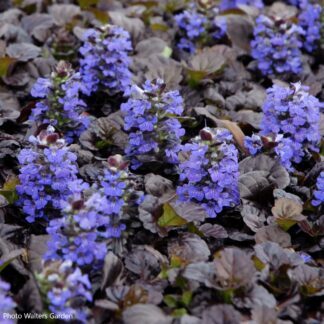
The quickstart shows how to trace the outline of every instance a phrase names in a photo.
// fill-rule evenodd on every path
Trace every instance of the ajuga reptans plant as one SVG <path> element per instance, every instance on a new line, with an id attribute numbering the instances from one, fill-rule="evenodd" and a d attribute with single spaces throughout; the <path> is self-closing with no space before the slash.
<path id="1" fill-rule="evenodd" d="M 215 217 L 222 211 L 224 207 L 231 207 L 237 205 L 239 201 L 238 180 L 239 176 L 238 167 L 238 151 L 233 143 L 233 139 L 231 134 L 228 130 L 220 128 L 215 129 L 205 128 L 200 132 L 200 135 L 194 138 L 191 143 L 185 144 L 182 149 L 185 157 L 179 166 L 180 172 L 180 183 L 182 184 L 177 187 L 177 191 L 180 201 L 192 201 L 201 204 L 205 209 L 209 217 Z"/>
<path id="2" fill-rule="evenodd" d="M 36 273 L 36 278 L 49 310 L 61 319 L 70 322 L 74 320 L 84 323 L 88 323 L 90 312 L 86 304 L 92 301 L 92 297 L 91 284 L 87 275 L 81 272 L 80 268 L 74 266 L 71 260 L 65 261 L 48 261 L 44 263 L 42 272 L 37 274 Z"/>
<path id="3" fill-rule="evenodd" d="M 80 94 L 85 91 L 85 87 L 82 81 L 79 73 L 74 71 L 69 63 L 62 61 L 58 63 L 55 71 L 51 74 L 50 78 L 39 78 L 33 86 L 31 90 L 31 95 L 35 98 L 42 98 L 33 109 L 29 119 L 41 124 L 50 124 L 56 128 L 60 133 L 64 134 L 66 140 L 69 144 L 76 138 L 89 126 L 90 120 L 85 111 L 86 105 L 84 101 L 80 98 Z"/>
<path id="4" fill-rule="evenodd" d="M 81 57 L 80 62 L 80 70 L 82 78 L 87 90 L 87 96 L 99 90 L 106 91 L 110 94 L 124 93 L 130 85 L 132 76 L 129 68 L 131 61 L 129 57 L 129 52 L 132 51 L 132 46 L 129 33 L 120 27 L 111 25 L 106 25 L 96 29 L 88 29 L 84 34 L 84 43 L 80 50 Z"/>
<path id="5" fill-rule="evenodd" d="M 177 25 L 179 29 L 179 33 L 180 37 L 177 47 L 192 54 L 196 51 L 197 44 L 207 42 L 210 35 L 212 39 L 217 40 L 221 39 L 225 36 L 227 27 L 226 22 L 226 18 L 218 15 L 218 8 L 213 8 L 209 11 L 211 12 L 200 10 L 199 11 L 196 5 L 190 5 L 188 9 L 185 10 L 181 13 L 175 15 L 175 20 Z"/>
<path id="6" fill-rule="evenodd" d="M 181 144 L 181 139 L 185 132 L 176 116 L 181 116 L 183 109 L 183 99 L 178 91 L 166 91 L 164 82 L 160 79 L 152 81 L 146 81 L 141 90 L 138 86 L 133 86 L 130 91 L 130 99 L 125 103 L 120 106 L 124 116 L 125 123 L 124 128 L 129 134 L 129 142 L 125 152 L 130 159 L 132 168 L 136 169 L 145 161 L 155 160 L 174 164 L 178 162 L 178 158 L 177 153 L 179 152 Z"/>
<path id="7" fill-rule="evenodd" d="M 19 196 L 17 203 L 22 209 L 26 216 L 27 222 L 33 222 L 37 219 L 47 220 L 51 218 L 56 217 L 60 214 L 61 200 L 65 200 L 71 193 L 82 189 L 81 181 L 77 179 L 77 167 L 76 162 L 77 158 L 75 154 L 69 151 L 69 149 L 65 144 L 64 138 L 62 140 L 51 125 L 45 130 L 41 131 L 37 137 L 31 136 L 30 139 L 32 146 L 31 148 L 22 149 L 18 156 L 18 160 L 21 166 L 19 178 L 20 182 L 16 189 Z"/>
<path id="8" fill-rule="evenodd" d="M 320 132 L 320 115 L 319 111 L 323 104 L 315 97 L 308 93 L 308 88 L 299 83 L 295 83 L 288 87 L 284 87 L 275 85 L 267 90 L 267 97 L 263 106 L 263 117 L 261 123 L 261 134 L 265 136 L 271 136 L 276 138 L 277 145 L 275 150 L 280 159 L 281 163 L 289 170 L 294 170 L 293 163 L 299 164 L 307 151 L 319 152 Z"/>
<path id="9" fill-rule="evenodd" d="M 253 57 L 257 62 L 258 68 L 264 76 L 278 75 L 284 78 L 288 78 L 292 75 L 300 74 L 302 70 L 301 49 L 303 44 L 300 36 L 305 34 L 303 28 L 289 21 L 273 18 L 273 19 L 264 15 L 260 15 L 256 20 L 256 25 L 254 29 L 254 38 L 251 42 L 251 53 Z"/>

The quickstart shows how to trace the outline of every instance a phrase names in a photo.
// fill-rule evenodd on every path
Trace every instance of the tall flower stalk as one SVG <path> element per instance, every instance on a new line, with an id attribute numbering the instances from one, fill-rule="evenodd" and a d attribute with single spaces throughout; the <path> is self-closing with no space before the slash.
<path id="1" fill-rule="evenodd" d="M 182 149 L 184 157 L 179 166 L 180 172 L 180 184 L 177 188 L 177 193 L 179 197 L 180 201 L 191 201 L 201 204 L 211 218 L 215 217 L 226 207 L 233 207 L 239 203 L 238 179 L 239 178 L 238 165 L 238 151 L 233 143 L 233 139 L 231 134 L 228 130 L 219 128 L 215 129 L 205 128 L 200 133 L 200 135 L 194 138 L 191 143 L 185 144 Z"/>
<path id="2" fill-rule="evenodd" d="M 132 87 L 130 93 L 130 99 L 125 103 L 121 105 L 121 110 L 124 115 L 125 124 L 124 128 L 129 134 L 129 142 L 125 152 L 127 156 L 131 159 L 132 168 L 136 169 L 145 161 L 156 160 L 173 164 L 178 163 L 178 158 L 177 154 L 181 146 L 181 139 L 185 132 L 177 118 L 183 111 L 183 99 L 178 91 L 166 91 L 164 82 L 160 79 L 152 81 L 146 81 L 142 89 L 136 86 Z"/>
<path id="3" fill-rule="evenodd" d="M 70 143 L 82 133 L 89 125 L 90 121 L 89 117 L 85 114 L 86 105 L 80 96 L 82 92 L 85 92 L 85 86 L 81 79 L 80 73 L 74 71 L 69 63 L 62 61 L 58 63 L 55 71 L 51 74 L 50 78 L 38 78 L 31 90 L 31 95 L 35 98 L 41 98 L 41 101 L 37 102 L 35 107 L 32 111 L 29 119 L 39 124 L 49 124 L 55 127 L 59 132 L 63 134 L 67 142 Z"/>

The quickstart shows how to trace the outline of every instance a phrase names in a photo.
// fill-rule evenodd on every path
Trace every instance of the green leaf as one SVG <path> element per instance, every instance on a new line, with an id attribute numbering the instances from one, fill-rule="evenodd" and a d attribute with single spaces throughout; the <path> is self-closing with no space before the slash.
<path id="1" fill-rule="evenodd" d="M 102 149 L 106 149 L 107 148 L 113 144 L 111 141 L 105 140 L 100 140 L 95 143 L 95 147 L 100 150 Z"/>
<path id="2" fill-rule="evenodd" d="M 182 302 L 185 306 L 189 306 L 192 300 L 192 291 L 188 290 L 188 291 L 183 292 L 181 300 Z"/>
<path id="3" fill-rule="evenodd" d="M 158 6 L 158 1 L 142 1 L 138 0 L 140 1 L 136 1 L 131 4 L 134 5 L 140 5 L 144 6 L 148 9 L 153 8 Z"/>
<path id="4" fill-rule="evenodd" d="M 232 301 L 234 294 L 234 290 L 232 289 L 227 289 L 229 290 L 222 291 L 218 291 L 219 296 L 223 299 L 224 303 L 228 304 L 232 303 Z"/>
<path id="5" fill-rule="evenodd" d="M 4 77 L 7 76 L 9 69 L 12 64 L 17 61 L 15 58 L 7 57 L 4 57 L 0 58 L 0 77 Z"/>
<path id="6" fill-rule="evenodd" d="M 164 296 L 163 300 L 164 302 L 168 307 L 173 308 L 177 307 L 177 299 L 172 295 L 167 295 L 165 296 Z"/>
<path id="7" fill-rule="evenodd" d="M 195 223 L 190 222 L 188 225 L 188 232 L 196 234 L 200 236 L 200 237 L 204 237 L 204 233 L 200 231 L 199 230 L 194 224 Z"/>
<path id="8" fill-rule="evenodd" d="M 255 266 L 258 271 L 262 271 L 265 267 L 266 266 L 260 259 L 255 256 L 252 257 L 252 261 L 253 261 Z"/>
<path id="9" fill-rule="evenodd" d="M 169 28 L 167 25 L 163 24 L 156 23 L 152 23 L 150 26 L 152 31 L 158 31 L 167 32 Z"/>
<path id="10" fill-rule="evenodd" d="M 276 219 L 276 223 L 285 231 L 288 231 L 291 227 L 297 223 L 297 222 L 293 220 L 281 219 Z"/>
<path id="11" fill-rule="evenodd" d="M 161 54 L 163 56 L 167 58 L 168 58 L 170 57 L 172 53 L 172 49 L 170 47 L 166 46 Z"/>
<path id="12" fill-rule="evenodd" d="M 1 194 L 4 198 L 5 197 L 9 204 L 13 204 L 18 198 L 18 196 L 16 192 L 16 187 L 19 183 L 19 178 L 17 177 L 11 177 L 10 179 L 6 181 L 3 187 L 0 191 L 0 196 Z"/>
<path id="13" fill-rule="evenodd" d="M 186 224 L 188 222 L 187 221 L 179 216 L 174 210 L 169 203 L 165 203 L 163 206 L 163 212 L 162 216 L 158 219 L 158 225 L 161 227 L 166 227 L 181 226 Z"/>
<path id="14" fill-rule="evenodd" d="M 171 315 L 174 317 L 181 317 L 187 314 L 187 310 L 184 308 L 181 308 L 174 310 Z"/>
<path id="15" fill-rule="evenodd" d="M 181 267 L 184 263 L 182 259 L 179 257 L 175 255 L 172 255 L 171 257 L 170 264 L 171 268 L 177 268 Z"/>
<path id="16" fill-rule="evenodd" d="M 164 264 L 162 264 L 161 267 L 161 271 L 158 276 L 158 278 L 163 279 L 168 279 L 168 267 Z"/>
<path id="17" fill-rule="evenodd" d="M 97 4 L 99 0 L 78 0 L 79 4 L 81 9 L 87 9 L 92 6 Z"/>

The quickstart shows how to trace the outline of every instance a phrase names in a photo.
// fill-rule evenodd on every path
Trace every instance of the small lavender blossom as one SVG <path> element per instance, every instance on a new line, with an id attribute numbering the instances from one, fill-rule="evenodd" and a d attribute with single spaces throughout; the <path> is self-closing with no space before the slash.
<path id="1" fill-rule="evenodd" d="M 303 36 L 303 46 L 307 52 L 312 53 L 318 46 L 319 41 L 321 37 L 321 30 L 322 26 L 321 21 L 322 7 L 318 4 L 312 4 L 307 2 L 307 3 L 303 5 L 300 13 L 298 17 L 298 25 L 306 32 Z"/>
<path id="2" fill-rule="evenodd" d="M 277 75 L 288 76 L 291 74 L 298 74 L 302 71 L 301 48 L 303 44 L 300 37 L 305 34 L 304 30 L 298 25 L 280 20 L 274 20 L 261 14 L 256 20 L 256 25 L 254 29 L 254 38 L 251 43 L 252 53 L 253 58 L 257 60 L 258 69 L 260 70 L 263 75 Z"/>
<path id="3" fill-rule="evenodd" d="M 222 11 L 236 8 L 241 5 L 247 5 L 256 7 L 260 9 L 264 7 L 263 1 L 261 0 L 222 0 L 219 6 L 220 10 L 222 10 Z"/>
<path id="4" fill-rule="evenodd" d="M 29 119 L 40 124 L 50 124 L 55 126 L 60 132 L 64 134 L 67 141 L 69 143 L 73 142 L 73 139 L 79 136 L 89 125 L 90 121 L 85 112 L 86 105 L 84 101 L 80 99 L 80 93 L 85 91 L 85 87 L 81 81 L 81 77 L 79 73 L 74 72 L 70 64 L 62 61 L 58 63 L 56 70 L 49 79 L 43 78 L 39 78 L 33 86 L 31 90 L 31 95 L 35 98 L 41 98 L 44 100 L 37 102 L 35 108 L 33 108 Z"/>
<path id="5" fill-rule="evenodd" d="M 86 94 L 88 95 L 99 90 L 107 91 L 111 94 L 123 93 L 130 87 L 132 74 L 129 69 L 131 61 L 128 55 L 132 50 L 132 46 L 129 33 L 122 28 L 117 26 L 107 25 L 97 29 L 88 29 L 84 34 L 84 43 L 80 50 L 82 57 L 80 61 L 80 70 L 83 81 L 87 88 Z"/>
<path id="6" fill-rule="evenodd" d="M 87 275 L 82 273 L 78 267 L 74 267 L 72 261 L 68 260 L 66 261 L 54 261 L 46 262 L 43 271 L 36 275 L 41 291 L 46 298 L 49 310 L 64 320 L 71 321 L 71 318 L 67 319 L 66 314 L 71 315 L 72 319 L 76 320 L 82 323 L 89 323 L 90 310 L 85 304 L 92 301 L 91 284 Z"/>
<path id="7" fill-rule="evenodd" d="M 195 43 L 204 32 L 206 32 L 206 25 L 208 21 L 206 17 L 202 14 L 198 12 L 194 5 L 189 8 L 189 9 L 175 16 L 175 20 L 181 32 L 184 36 L 180 38 L 180 41 L 177 46 L 182 49 L 191 53 L 195 53 Z"/>
<path id="8" fill-rule="evenodd" d="M 313 197 L 312 204 L 314 206 L 323 206 L 324 202 L 324 172 L 322 171 L 318 177 L 317 180 L 316 185 L 316 189 L 313 193 Z"/>
<path id="9" fill-rule="evenodd" d="M 60 139 L 58 134 L 54 132 L 54 128 L 50 125 L 46 131 L 42 131 L 37 138 L 31 135 L 30 140 L 33 146 L 32 148 L 22 149 L 18 157 L 21 166 L 19 178 L 20 184 L 16 187 L 19 198 L 17 203 L 26 215 L 26 220 L 31 223 L 38 219 L 48 220 L 52 214 L 55 215 L 59 212 L 61 205 L 61 200 L 67 198 L 72 192 L 78 188 L 82 191 L 83 186 L 77 178 L 77 174 L 76 155 L 70 152 L 63 139 Z"/>
<path id="10" fill-rule="evenodd" d="M 125 124 L 124 129 L 129 132 L 129 142 L 125 152 L 127 156 L 131 158 L 132 162 L 132 166 L 135 170 L 142 164 L 141 157 L 149 156 L 165 162 L 174 164 L 178 162 L 177 154 L 180 149 L 181 139 L 185 132 L 180 123 L 176 117 L 181 115 L 183 111 L 183 100 L 178 91 L 165 91 L 165 85 L 162 80 L 157 80 L 153 81 L 146 81 L 143 86 L 143 90 L 134 85 L 130 90 L 131 98 L 125 103 L 121 105 L 121 110 L 124 114 L 124 118 Z"/>
<path id="11" fill-rule="evenodd" d="M 14 310 L 16 306 L 16 304 L 9 295 L 10 291 L 10 284 L 0 279 L 0 323 L 3 324 L 13 324 L 14 322 L 13 320 L 5 318 L 4 315 L 5 313 L 10 314 L 14 314 Z"/>
<path id="12" fill-rule="evenodd" d="M 302 259 L 304 262 L 305 263 L 311 262 L 313 260 L 312 256 L 304 252 L 298 252 L 298 254 Z"/>
<path id="13" fill-rule="evenodd" d="M 271 88 L 267 90 L 267 97 L 263 106 L 263 118 L 261 122 L 261 135 L 273 135 L 277 137 L 276 141 L 278 145 L 276 146 L 275 150 L 278 155 L 281 162 L 290 172 L 294 169 L 291 163 L 300 163 L 305 154 L 306 150 L 318 152 L 319 150 L 318 146 L 320 141 L 320 133 L 319 129 L 320 117 L 319 109 L 323 106 L 318 99 L 307 92 L 308 88 L 303 86 L 299 83 L 295 83 L 288 88 L 275 85 Z"/>
<path id="14" fill-rule="evenodd" d="M 261 151 L 263 147 L 263 143 L 261 138 L 259 135 L 253 134 L 251 137 L 247 136 L 245 137 L 244 144 L 247 149 L 248 149 L 249 153 L 253 156 L 257 155 Z"/>
<path id="15" fill-rule="evenodd" d="M 238 152 L 232 141 L 233 139 L 231 133 L 225 129 L 213 129 L 205 128 L 200 132 L 200 136 L 194 138 L 192 142 L 183 146 L 183 153 L 188 154 L 188 158 L 181 162 L 179 166 L 180 172 L 180 182 L 183 184 L 177 187 L 177 192 L 180 201 L 191 201 L 201 204 L 206 211 L 209 217 L 214 218 L 222 211 L 224 207 L 231 207 L 237 205 L 239 202 L 238 177 L 239 179 L 238 162 Z"/>

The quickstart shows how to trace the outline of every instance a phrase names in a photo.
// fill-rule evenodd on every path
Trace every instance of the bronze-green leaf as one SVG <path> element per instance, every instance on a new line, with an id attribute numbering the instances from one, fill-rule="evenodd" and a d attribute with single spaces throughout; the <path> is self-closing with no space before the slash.
<path id="1" fill-rule="evenodd" d="M 16 187 L 19 183 L 19 178 L 17 177 L 11 177 L 4 184 L 2 189 L 0 189 L 0 194 L 5 197 L 9 204 L 13 204 L 18 198 L 18 196 L 16 192 Z"/>
<path id="2" fill-rule="evenodd" d="M 14 58 L 8 57 L 1 57 L 0 60 L 0 77 L 4 77 L 8 74 L 10 66 L 15 62 L 18 61 Z"/>
<path id="3" fill-rule="evenodd" d="M 163 212 L 162 216 L 158 219 L 158 225 L 162 227 L 166 227 L 179 226 L 185 225 L 187 222 L 187 221 L 179 216 L 174 210 L 169 203 L 165 203 L 163 206 Z"/>
<path id="4" fill-rule="evenodd" d="M 291 199 L 285 198 L 280 198 L 275 201 L 275 205 L 272 209 L 272 213 L 274 217 L 276 222 L 280 227 L 286 231 L 291 227 L 297 223 L 306 220 L 306 216 L 302 215 L 303 209 L 303 205 Z"/>
<path id="5" fill-rule="evenodd" d="M 98 0 L 78 0 L 79 4 L 81 9 L 87 9 L 92 6 L 96 5 L 98 2 Z"/>

